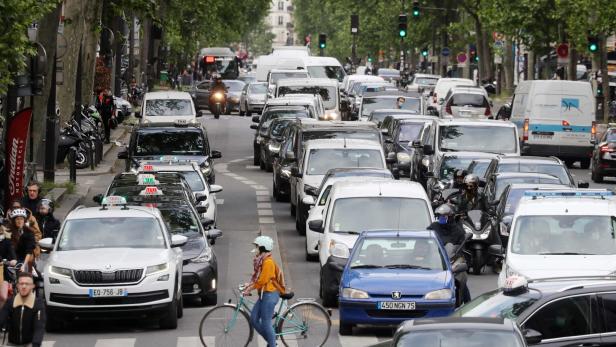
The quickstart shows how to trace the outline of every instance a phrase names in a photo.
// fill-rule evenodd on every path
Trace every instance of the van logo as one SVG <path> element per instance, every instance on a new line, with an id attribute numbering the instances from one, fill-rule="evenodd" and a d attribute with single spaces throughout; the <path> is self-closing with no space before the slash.
<path id="1" fill-rule="evenodd" d="M 393 291 L 391 297 L 393 298 L 391 299 L 397 300 L 401 299 L 401 292 L 399 291 Z"/>
<path id="2" fill-rule="evenodd" d="M 571 111 L 572 108 L 576 109 L 581 112 L 580 108 L 580 104 L 579 99 L 575 98 L 562 98 L 561 101 L 561 108 L 565 110 L 566 111 Z"/>

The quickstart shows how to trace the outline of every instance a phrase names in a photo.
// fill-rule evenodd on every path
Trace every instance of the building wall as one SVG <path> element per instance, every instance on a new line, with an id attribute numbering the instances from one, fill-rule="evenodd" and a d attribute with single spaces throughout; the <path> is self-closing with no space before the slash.
<path id="1" fill-rule="evenodd" d="M 286 45 L 289 38 L 292 39 L 291 45 L 297 43 L 293 28 L 293 6 L 291 0 L 272 0 L 270 10 L 268 16 L 268 23 L 271 25 L 272 31 L 276 37 L 273 42 L 273 46 L 277 46 Z"/>

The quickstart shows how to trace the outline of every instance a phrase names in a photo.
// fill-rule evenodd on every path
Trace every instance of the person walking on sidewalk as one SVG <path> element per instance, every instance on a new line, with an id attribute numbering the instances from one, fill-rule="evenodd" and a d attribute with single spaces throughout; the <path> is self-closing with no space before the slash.
<path id="1" fill-rule="evenodd" d="M 259 297 L 252 310 L 250 318 L 250 322 L 254 329 L 265 339 L 268 347 L 276 347 L 276 336 L 272 324 L 272 319 L 275 307 L 280 297 L 286 291 L 282 272 L 272 257 L 273 241 L 269 236 L 260 236 L 255 239 L 253 243 L 256 247 L 253 252 L 257 254 L 254 260 L 254 271 L 250 282 L 243 291 L 243 295 L 249 295 L 253 288 L 257 290 Z"/>
<path id="2" fill-rule="evenodd" d="M 108 144 L 110 143 L 110 123 L 113 116 L 114 108 L 114 104 L 113 97 L 109 89 L 103 89 L 99 94 L 97 101 L 96 106 L 98 110 L 101 115 L 103 123 L 105 138 L 105 143 Z"/>
<path id="3" fill-rule="evenodd" d="M 15 346 L 40 347 L 43 341 L 46 319 L 44 298 L 36 297 L 34 290 L 35 286 L 32 274 L 26 272 L 22 272 L 18 275 L 17 282 L 17 295 L 7 301 L 0 312 L 0 326 L 7 326 L 9 346 Z"/>

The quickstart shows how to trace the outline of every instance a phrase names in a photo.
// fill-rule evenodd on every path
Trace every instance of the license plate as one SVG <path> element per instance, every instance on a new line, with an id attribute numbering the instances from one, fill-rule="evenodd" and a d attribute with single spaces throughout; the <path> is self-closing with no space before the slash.
<path id="1" fill-rule="evenodd" d="M 93 289 L 89 289 L 89 297 L 116 297 L 127 296 L 128 292 L 126 288 L 95 288 Z"/>
<path id="2" fill-rule="evenodd" d="M 407 302 L 391 301 L 388 301 L 384 302 L 378 302 L 376 307 L 380 310 L 415 310 L 416 308 L 416 303 L 414 302 Z"/>
<path id="3" fill-rule="evenodd" d="M 552 139 L 553 137 L 553 135 L 534 135 L 534 138 L 541 139 Z"/>

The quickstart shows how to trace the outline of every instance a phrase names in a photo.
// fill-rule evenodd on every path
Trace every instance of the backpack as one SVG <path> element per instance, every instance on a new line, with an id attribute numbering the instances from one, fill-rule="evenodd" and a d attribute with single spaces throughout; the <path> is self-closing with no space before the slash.
<path id="1" fill-rule="evenodd" d="M 273 280 L 272 280 L 274 287 L 278 290 L 280 294 L 285 294 L 286 292 L 286 288 L 284 279 L 284 275 L 282 271 L 278 265 L 274 262 L 275 270 L 275 276 Z"/>

